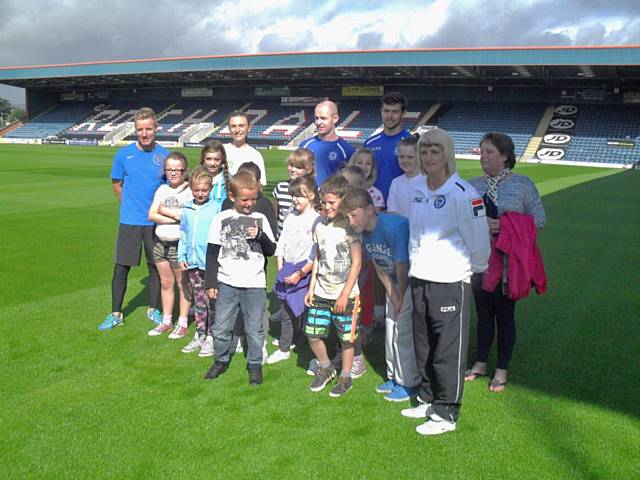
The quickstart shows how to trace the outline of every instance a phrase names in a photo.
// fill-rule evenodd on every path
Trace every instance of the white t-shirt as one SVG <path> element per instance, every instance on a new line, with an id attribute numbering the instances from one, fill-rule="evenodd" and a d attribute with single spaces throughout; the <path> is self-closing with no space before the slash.
<path id="1" fill-rule="evenodd" d="M 282 257 L 285 262 L 295 264 L 309 258 L 311 255 L 313 244 L 312 234 L 315 227 L 321 216 L 312 208 L 308 208 L 302 215 L 293 209 L 285 219 L 282 231 L 276 247 L 275 256 Z"/>
<path id="2" fill-rule="evenodd" d="M 245 143 L 242 147 L 237 147 L 232 143 L 224 144 L 230 175 L 235 175 L 240 165 L 246 162 L 251 162 L 255 164 L 259 167 L 261 174 L 261 179 L 260 181 L 263 186 L 267 186 L 267 178 L 264 160 L 261 154 L 256 149 Z"/>
<path id="3" fill-rule="evenodd" d="M 387 212 L 396 212 L 406 217 L 409 217 L 411 205 L 412 196 L 417 185 L 422 184 L 426 182 L 426 177 L 424 174 L 420 173 L 410 178 L 404 174 L 392 180 L 387 201 Z"/>
<path id="4" fill-rule="evenodd" d="M 172 209 L 181 210 L 183 206 L 193 198 L 188 184 L 175 189 L 166 184 L 162 184 L 155 192 L 153 202 L 159 202 L 163 207 Z M 155 233 L 158 238 L 163 241 L 168 242 L 178 241 L 180 238 L 180 222 L 176 222 L 171 224 L 156 224 Z"/>
<path id="5" fill-rule="evenodd" d="M 257 222 L 260 229 L 271 241 L 275 242 L 274 236 L 267 219 L 264 215 L 258 212 L 253 212 L 249 215 L 242 214 L 233 209 L 227 209 L 215 216 L 210 226 L 208 243 L 220 245 L 218 277 L 218 281 L 239 288 L 266 288 L 265 261 L 260 242 L 256 240 L 247 240 L 246 235 L 246 230 Z"/>

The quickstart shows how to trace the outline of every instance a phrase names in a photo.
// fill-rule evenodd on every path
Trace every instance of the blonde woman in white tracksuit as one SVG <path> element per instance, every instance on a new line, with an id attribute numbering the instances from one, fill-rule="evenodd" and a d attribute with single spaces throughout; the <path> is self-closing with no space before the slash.
<path id="1" fill-rule="evenodd" d="M 418 154 L 426 181 L 417 186 L 412 196 L 410 214 L 409 273 L 413 304 L 413 327 L 417 366 L 422 380 L 418 394 L 419 406 L 403 410 L 401 415 L 413 418 L 426 418 L 426 422 L 415 429 L 422 435 L 438 435 L 455 429 L 462 398 L 468 341 L 471 290 L 470 275 L 486 270 L 490 251 L 489 234 L 483 202 L 476 190 L 457 174 L 453 142 L 446 130 L 434 129 L 422 134 L 418 144 Z"/>

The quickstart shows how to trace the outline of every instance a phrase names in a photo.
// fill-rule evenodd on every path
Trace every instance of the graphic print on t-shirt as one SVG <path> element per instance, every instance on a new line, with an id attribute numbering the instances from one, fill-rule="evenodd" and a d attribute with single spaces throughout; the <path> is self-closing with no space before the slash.
<path id="1" fill-rule="evenodd" d="M 256 225 L 262 230 L 262 219 L 257 219 L 246 216 L 243 216 L 234 218 L 233 217 L 222 220 L 221 225 L 221 247 L 219 257 L 220 260 L 227 258 L 235 260 L 243 259 L 248 261 L 251 257 L 256 258 L 262 257 L 262 250 L 259 241 L 247 239 L 247 229 Z"/>

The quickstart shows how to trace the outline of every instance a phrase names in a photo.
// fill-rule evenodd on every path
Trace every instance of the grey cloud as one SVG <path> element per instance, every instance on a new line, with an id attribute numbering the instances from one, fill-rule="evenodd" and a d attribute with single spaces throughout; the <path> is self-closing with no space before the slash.
<path id="1" fill-rule="evenodd" d="M 11 19 L 4 18 L 0 34 L 0 65 L 17 65 L 157 57 L 171 54 L 180 55 L 200 53 L 221 53 L 232 48 L 219 33 L 219 28 L 200 30 L 195 27 L 208 15 L 211 8 L 201 1 L 174 2 L 167 0 L 149 0 L 101 2 L 55 2 L 51 0 L 16 8 L 17 2 L 5 1 L 2 7 L 14 12 Z"/>
<path id="2" fill-rule="evenodd" d="M 258 51 L 263 52 L 283 52 L 304 51 L 310 48 L 313 42 L 313 38 L 310 32 L 305 32 L 305 34 L 296 38 L 292 41 L 290 37 L 281 36 L 277 34 L 267 34 L 261 39 L 258 45 Z"/>
<path id="3" fill-rule="evenodd" d="M 416 42 L 415 47 L 452 47 L 554 45 L 563 46 L 573 44 L 572 37 L 561 31 L 576 23 L 576 19 L 609 18 L 640 11 L 640 3 L 636 1 L 622 1 L 620 7 L 616 2 L 616 8 L 602 6 L 602 2 L 572 0 L 560 2 L 545 0 L 534 4 L 522 5 L 512 4 L 500 11 L 487 9 L 482 3 L 472 7 L 454 3 L 446 21 L 436 32 L 427 32 Z M 596 45 L 606 43 L 604 26 L 595 20 L 592 25 L 580 29 L 576 44 Z M 608 40 L 623 40 L 615 43 L 630 43 L 623 31 Z M 554 33 L 549 30 L 556 30 L 561 33 Z"/>
<path id="4" fill-rule="evenodd" d="M 383 48 L 384 44 L 383 39 L 383 32 L 368 32 L 358 35 L 358 39 L 356 45 L 356 49 L 362 50 L 366 50 L 377 49 Z"/>
<path id="5" fill-rule="evenodd" d="M 581 27 L 576 34 L 575 45 L 594 45 L 603 44 L 606 31 L 605 26 L 600 23 L 596 23 L 588 26 Z"/>

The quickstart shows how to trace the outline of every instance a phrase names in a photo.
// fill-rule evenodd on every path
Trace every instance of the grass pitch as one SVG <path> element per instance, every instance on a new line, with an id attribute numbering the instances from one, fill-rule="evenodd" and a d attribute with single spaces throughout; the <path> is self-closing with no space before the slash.
<path id="1" fill-rule="evenodd" d="M 370 370 L 344 399 L 331 399 L 326 392 L 312 394 L 304 370 L 308 357 L 305 351 L 288 361 L 264 368 L 265 383 L 257 389 L 248 386 L 244 357 L 236 356 L 228 373 L 212 383 L 201 379 L 212 360 L 179 353 L 186 341 L 147 337 L 145 267 L 132 269 L 124 309 L 126 325 L 106 333 L 96 329 L 110 308 L 110 279 L 119 208 L 111 192 L 109 173 L 114 150 L 108 148 L 0 145 L 0 187 L 3 267 L 1 296 L 0 379 L 0 475 L 4 478 L 446 478 L 638 478 L 640 474 L 640 411 L 637 400 L 640 361 L 639 230 L 640 180 L 639 172 L 520 164 L 516 170 L 532 177 L 542 194 L 549 222 L 539 238 L 549 277 L 549 292 L 517 303 L 518 337 L 506 392 L 491 395 L 484 380 L 467 384 L 457 432 L 426 439 L 413 432 L 417 422 L 399 416 L 404 405 L 388 403 L 373 391 L 384 375 L 382 331 L 365 351 Z M 269 196 L 275 181 L 286 177 L 285 152 L 265 152 L 270 183 L 265 192 Z M 465 179 L 481 173 L 477 162 L 458 162 Z M 186 149 L 192 165 L 197 164 L 198 150 Z M 472 333 L 470 361 L 475 350 Z"/>

